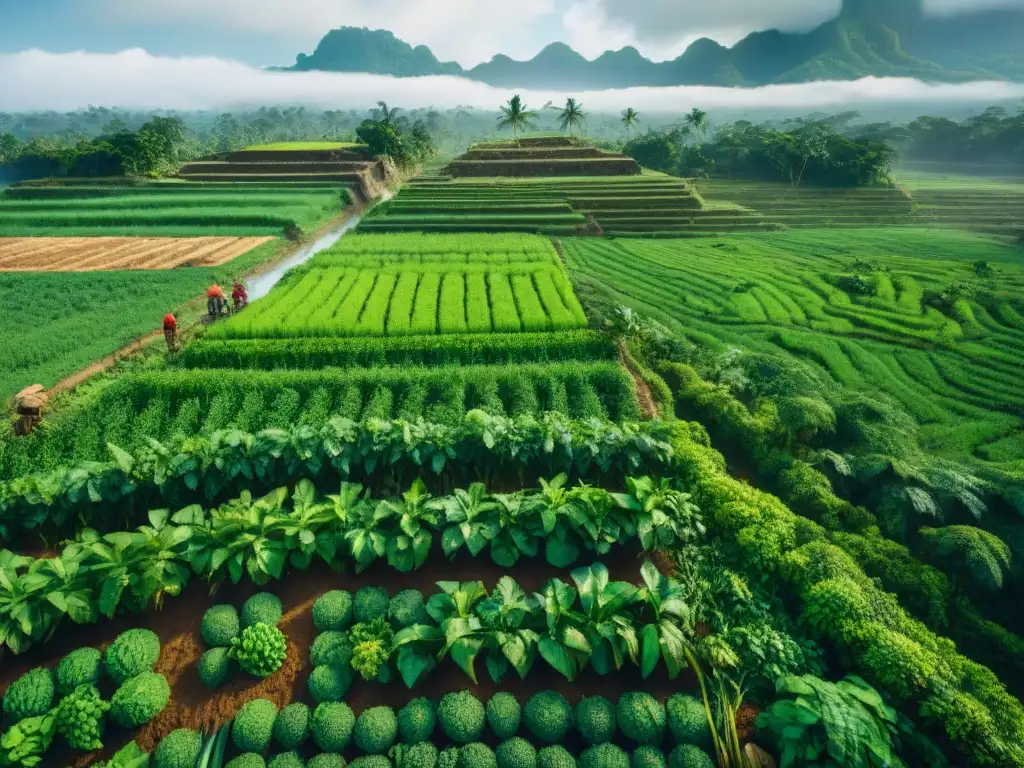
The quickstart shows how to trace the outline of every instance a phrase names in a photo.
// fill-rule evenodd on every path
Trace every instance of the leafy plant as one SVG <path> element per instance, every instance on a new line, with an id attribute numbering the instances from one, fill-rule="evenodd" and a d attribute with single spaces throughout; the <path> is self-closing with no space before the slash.
<path id="1" fill-rule="evenodd" d="M 234 659 L 244 671 L 258 678 L 266 678 L 282 666 L 287 654 L 286 640 L 281 630 L 267 624 L 257 623 L 244 628 L 240 637 L 233 639 L 229 654 L 230 658 Z"/>
<path id="2" fill-rule="evenodd" d="M 418 477 L 409 490 L 404 493 L 401 501 L 386 501 L 381 504 L 388 512 L 390 517 L 398 520 L 398 530 L 390 534 L 386 547 L 388 563 L 400 572 L 408 572 L 421 567 L 426 561 L 433 540 L 431 529 L 438 525 L 438 518 L 433 508 L 427 503 L 431 497 L 422 479 Z"/>
<path id="3" fill-rule="evenodd" d="M 43 715 L 23 719 L 13 725 L 0 736 L 0 765 L 22 768 L 32 768 L 42 762 L 43 756 L 50 747 L 56 730 L 56 710 Z"/>
<path id="4" fill-rule="evenodd" d="M 385 617 L 379 617 L 367 622 L 356 624 L 349 632 L 352 648 L 351 666 L 365 680 L 375 680 L 390 657 L 394 640 L 394 633 Z"/>

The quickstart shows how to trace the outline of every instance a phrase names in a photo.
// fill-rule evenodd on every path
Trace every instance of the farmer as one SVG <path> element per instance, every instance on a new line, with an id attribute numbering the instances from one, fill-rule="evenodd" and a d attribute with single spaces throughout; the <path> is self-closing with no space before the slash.
<path id="1" fill-rule="evenodd" d="M 241 281 L 236 279 L 233 286 L 232 296 L 235 310 L 239 310 L 247 305 L 247 292 L 245 286 Z"/>
<path id="2" fill-rule="evenodd" d="M 208 306 L 208 312 L 213 320 L 220 316 L 224 303 L 224 295 L 223 290 L 218 284 L 214 284 L 209 287 L 207 292 Z"/>
<path id="3" fill-rule="evenodd" d="M 174 313 L 168 313 L 163 319 L 163 330 L 168 350 L 172 352 L 176 350 L 177 342 L 176 338 L 177 324 L 177 319 Z"/>

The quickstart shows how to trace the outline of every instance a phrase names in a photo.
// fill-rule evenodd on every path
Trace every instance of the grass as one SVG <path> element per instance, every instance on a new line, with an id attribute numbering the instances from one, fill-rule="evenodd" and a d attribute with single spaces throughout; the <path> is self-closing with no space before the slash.
<path id="1" fill-rule="evenodd" d="M 248 146 L 239 151 L 325 151 L 356 148 L 366 146 L 355 142 L 304 141 L 297 141 L 293 142 L 274 142 L 265 144 Z"/>

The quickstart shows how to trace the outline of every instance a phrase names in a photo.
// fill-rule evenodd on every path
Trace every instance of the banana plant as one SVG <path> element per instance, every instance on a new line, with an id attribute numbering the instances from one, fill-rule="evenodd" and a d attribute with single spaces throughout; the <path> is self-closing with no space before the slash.
<path id="1" fill-rule="evenodd" d="M 706 531 L 696 505 L 692 503 L 690 495 L 672 488 L 667 478 L 656 481 L 649 477 L 635 478 L 627 478 L 628 494 L 612 494 L 620 508 L 631 511 L 634 520 L 637 534 L 645 551 L 657 549 L 668 550 L 682 543 L 689 543 L 704 535 Z"/>
<path id="2" fill-rule="evenodd" d="M 476 612 L 481 620 L 485 663 L 491 678 L 496 684 L 500 684 L 511 665 L 523 680 L 531 669 L 536 659 L 540 635 L 529 626 L 530 620 L 534 614 L 539 612 L 536 602 L 531 600 L 511 577 L 503 575 L 490 597 L 477 603 Z"/>
<path id="3" fill-rule="evenodd" d="M 598 563 L 589 567 L 572 570 L 571 576 L 578 588 L 581 610 L 577 620 L 579 628 L 586 640 L 590 650 L 590 663 L 598 674 L 603 675 L 615 670 L 620 670 L 627 659 L 637 662 L 639 645 L 634 622 L 629 609 L 638 602 L 641 590 L 627 582 L 610 582 L 608 569 L 602 564 Z"/>
<path id="4" fill-rule="evenodd" d="M 446 525 L 442 534 L 442 548 L 448 558 L 453 558 L 464 545 L 474 558 L 499 534 L 501 524 L 497 504 L 488 498 L 485 486 L 478 482 L 472 484 L 467 490 L 456 489 L 451 496 L 431 502 L 434 508 L 443 512 Z"/>
<path id="5" fill-rule="evenodd" d="M 386 501 L 381 504 L 391 518 L 397 519 L 397 530 L 388 537 L 386 548 L 388 563 L 400 572 L 409 572 L 423 566 L 427 559 L 433 539 L 431 528 L 438 526 L 438 516 L 436 510 L 428 504 L 431 497 L 422 478 L 418 478 L 403 495 L 401 501 Z"/>
<path id="6" fill-rule="evenodd" d="M 539 539 L 543 533 L 543 528 L 538 526 L 537 504 L 519 494 L 508 495 L 500 494 L 493 496 L 498 515 L 498 534 L 491 540 L 491 558 L 497 565 L 508 568 L 514 566 L 521 556 L 532 557 L 537 555 L 539 548 Z"/>

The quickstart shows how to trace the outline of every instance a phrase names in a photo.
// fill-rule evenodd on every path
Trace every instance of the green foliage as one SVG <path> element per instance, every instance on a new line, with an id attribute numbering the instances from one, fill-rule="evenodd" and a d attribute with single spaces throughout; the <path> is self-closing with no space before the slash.
<path id="1" fill-rule="evenodd" d="M 575 709 L 575 722 L 576 728 L 585 742 L 590 745 L 594 745 L 612 741 L 616 732 L 616 721 L 615 706 L 603 696 L 582 697 Z"/>
<path id="2" fill-rule="evenodd" d="M 426 609 L 423 595 L 419 590 L 410 589 L 399 592 L 390 600 L 388 616 L 393 626 L 399 629 L 418 624 L 426 623 L 429 619 Z"/>
<path id="3" fill-rule="evenodd" d="M 198 665 L 198 672 L 201 682 L 208 688 L 215 689 L 219 687 L 230 678 L 234 670 L 229 648 L 217 647 L 206 651 L 200 659 Z"/>
<path id="4" fill-rule="evenodd" d="M 313 623 L 318 632 L 339 631 L 346 629 L 352 621 L 353 606 L 352 595 L 346 590 L 332 590 L 321 595 L 314 602 L 312 610 Z"/>
<path id="5" fill-rule="evenodd" d="M 457 764 L 457 768 L 497 768 L 497 760 L 494 751 L 488 746 L 480 742 L 472 742 L 460 748 Z"/>
<path id="6" fill-rule="evenodd" d="M 13 723 L 26 718 L 44 715 L 51 707 L 55 694 L 53 678 L 51 670 L 36 667 L 10 684 L 3 698 L 3 708 L 5 719 Z"/>
<path id="7" fill-rule="evenodd" d="M 350 631 L 349 636 L 352 643 L 352 653 L 351 666 L 365 680 L 372 680 L 377 678 L 390 656 L 394 640 L 394 633 L 385 617 L 380 616 L 369 621 L 357 623 Z"/>
<path id="8" fill-rule="evenodd" d="M 66 695 L 81 685 L 96 685 L 103 675 L 102 653 L 97 649 L 89 647 L 83 647 L 71 652 L 61 660 L 54 673 L 57 694 Z"/>
<path id="9" fill-rule="evenodd" d="M 407 748 L 400 763 L 396 763 L 403 768 L 436 768 L 438 761 L 438 750 L 431 742 L 421 742 L 412 745 Z"/>
<path id="10" fill-rule="evenodd" d="M 121 684 L 130 678 L 153 669 L 159 658 L 160 650 L 160 641 L 156 634 L 150 630 L 140 628 L 127 630 L 119 635 L 107 649 L 105 655 L 105 664 L 107 673 L 115 683 Z"/>
<path id="11" fill-rule="evenodd" d="M 631 757 L 631 768 L 666 768 L 666 761 L 664 753 L 655 747 L 651 746 L 639 746 L 633 753 Z"/>
<path id="12" fill-rule="evenodd" d="M 430 741 L 436 726 L 437 718 L 436 709 L 433 703 L 424 697 L 420 697 L 412 700 L 401 709 L 398 714 L 398 723 L 399 735 L 401 742 L 408 745 Z"/>
<path id="13" fill-rule="evenodd" d="M 269 761 L 268 768 L 306 768 L 306 764 L 298 752 L 294 751 L 288 751 L 276 755 Z"/>
<path id="14" fill-rule="evenodd" d="M 238 613 L 234 606 L 222 604 L 210 607 L 203 615 L 201 626 L 201 634 L 205 643 L 212 647 L 230 647 L 233 640 L 241 634 L 241 626 Z"/>
<path id="15" fill-rule="evenodd" d="M 266 768 L 266 761 L 262 755 L 250 752 L 237 756 L 227 763 L 226 768 Z"/>
<path id="16" fill-rule="evenodd" d="M 538 752 L 537 768 L 577 768 L 577 763 L 575 758 L 561 745 L 553 745 L 541 748 Z"/>
<path id="17" fill-rule="evenodd" d="M 345 768 L 345 763 L 344 759 L 340 754 L 328 753 L 322 753 L 312 757 L 307 763 L 306 768 Z"/>
<path id="18" fill-rule="evenodd" d="M 666 711 L 664 706 L 647 693 L 632 692 L 623 694 L 620 698 L 616 710 L 616 717 L 619 729 L 628 738 L 642 745 L 660 745 L 664 738 L 666 726 Z"/>
<path id="19" fill-rule="evenodd" d="M 382 755 L 368 755 L 356 758 L 353 762 L 349 764 L 349 768 L 391 768 L 391 763 L 389 759 Z"/>
<path id="20" fill-rule="evenodd" d="M 712 738 L 706 712 L 703 703 L 696 698 L 686 694 L 675 694 L 665 701 L 669 733 L 676 744 L 691 744 L 706 749 L 711 748 Z"/>
<path id="21" fill-rule="evenodd" d="M 394 712 L 390 707 L 378 706 L 362 711 L 356 723 L 354 733 L 354 740 L 357 747 L 368 754 L 384 754 L 395 742 L 398 732 L 398 723 Z"/>
<path id="22" fill-rule="evenodd" d="M 387 618 L 390 602 L 386 591 L 379 587 L 366 586 L 358 590 L 355 596 L 353 614 L 356 623 L 370 622 L 377 618 Z"/>
<path id="23" fill-rule="evenodd" d="M 1005 574 L 1011 569 L 1011 550 L 1001 539 L 989 532 L 972 526 L 954 525 L 942 528 L 921 528 L 920 533 L 925 550 L 933 560 L 947 572 L 959 575 L 970 587 L 990 592 L 1003 588 Z"/>
<path id="24" fill-rule="evenodd" d="M 698 747 L 688 744 L 683 744 L 674 748 L 669 757 L 668 768 L 715 768 L 715 763 L 708 754 Z"/>
<path id="25" fill-rule="evenodd" d="M 352 657 L 352 642 L 347 632 L 333 630 L 325 630 L 316 636 L 310 650 L 310 660 L 313 666 L 329 665 L 342 669 L 349 667 Z"/>
<path id="26" fill-rule="evenodd" d="M 247 628 L 257 624 L 265 624 L 274 628 L 281 620 L 283 609 L 280 599 L 268 592 L 262 592 L 254 595 L 244 602 L 241 614 L 241 627 Z"/>
<path id="27" fill-rule="evenodd" d="M 327 752 L 342 752 L 349 745 L 356 722 L 355 717 L 348 705 L 341 702 L 325 702 L 319 704 L 313 713 L 312 732 L 315 743 L 323 750 Z"/>
<path id="28" fill-rule="evenodd" d="M 229 654 L 231 659 L 235 660 L 244 671 L 256 677 L 266 678 L 282 666 L 287 654 L 287 644 L 283 633 L 275 626 L 262 623 L 248 624 L 242 632 L 241 637 L 233 639 Z"/>
<path id="29" fill-rule="evenodd" d="M 437 768 L 457 768 L 459 756 L 459 747 L 449 747 L 444 749 L 439 753 L 438 758 Z"/>
<path id="30" fill-rule="evenodd" d="M 578 768 L 630 768 L 630 757 L 622 748 L 610 743 L 604 743 L 587 748 L 580 756 Z"/>
<path id="31" fill-rule="evenodd" d="M 298 749 L 309 738 L 311 727 L 312 714 L 307 704 L 296 702 L 286 706 L 277 713 L 273 729 L 273 738 L 279 746 L 286 750 Z"/>
<path id="32" fill-rule="evenodd" d="M 58 731 L 72 749 L 80 751 L 90 751 L 104 747 L 101 740 L 105 725 L 105 716 L 111 706 L 109 702 L 103 701 L 97 688 L 89 683 L 80 686 L 62 699 L 56 710 L 56 726 Z"/>
<path id="33" fill-rule="evenodd" d="M 438 722 L 442 731 L 449 739 L 457 744 L 467 744 L 478 739 L 483 732 L 485 723 L 485 707 L 469 690 L 446 694 L 440 701 L 437 712 Z"/>
<path id="34" fill-rule="evenodd" d="M 497 768 L 537 768 L 537 752 L 533 745 L 521 737 L 514 737 L 501 743 L 496 751 Z"/>
<path id="35" fill-rule="evenodd" d="M 346 667 L 338 667 L 330 665 L 322 665 L 314 668 L 307 681 L 307 688 L 313 700 L 319 703 L 330 702 L 338 702 L 342 700 L 351 684 L 353 677 L 351 670 Z"/>
<path id="36" fill-rule="evenodd" d="M 202 750 L 202 736 L 198 733 L 184 727 L 173 731 L 164 738 L 157 747 L 153 754 L 153 768 L 193 768 Z"/>
<path id="37" fill-rule="evenodd" d="M 266 752 L 270 744 L 278 711 L 274 703 L 266 699 L 254 699 L 244 704 L 234 719 L 231 734 L 234 745 L 242 752 L 254 752 L 262 754 Z M 315 718 L 314 720 L 314 735 L 315 733 Z"/>
<path id="38" fill-rule="evenodd" d="M 518 699 L 512 694 L 508 692 L 496 692 L 488 701 L 485 708 L 487 724 L 495 737 L 502 741 L 511 739 L 518 731 L 521 723 L 522 709 Z"/>
<path id="39" fill-rule="evenodd" d="M 171 693 L 170 686 L 164 675 L 154 672 L 144 672 L 127 680 L 112 695 L 110 715 L 114 722 L 124 728 L 136 728 L 150 721 L 163 711 L 170 699 Z"/>
<path id="40" fill-rule="evenodd" d="M 42 757 L 51 746 L 56 727 L 55 713 L 51 711 L 44 715 L 24 718 L 7 728 L 0 736 L 0 765 L 22 768 L 33 768 L 42 762 Z"/>
<path id="41" fill-rule="evenodd" d="M 530 697 L 523 709 L 523 722 L 528 731 L 543 743 L 552 744 L 561 742 L 573 726 L 573 710 L 564 697 L 553 691 L 542 691 Z"/>

